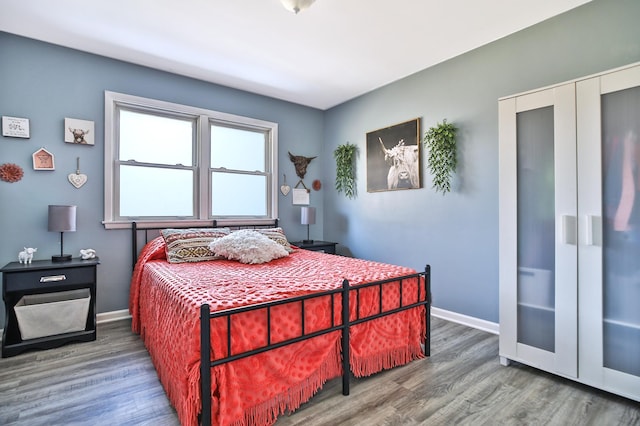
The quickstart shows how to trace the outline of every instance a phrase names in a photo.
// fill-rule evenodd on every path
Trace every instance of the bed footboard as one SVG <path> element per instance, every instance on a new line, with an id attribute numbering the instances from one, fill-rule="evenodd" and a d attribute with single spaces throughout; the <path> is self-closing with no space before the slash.
<path id="1" fill-rule="evenodd" d="M 343 396 L 349 395 L 350 389 L 350 327 L 379 318 L 421 306 L 425 306 L 425 318 L 424 355 L 430 356 L 430 308 L 431 304 L 430 265 L 426 265 L 424 272 L 352 286 L 350 286 L 348 280 L 343 281 L 341 288 L 265 303 L 211 313 L 209 305 L 205 304 L 201 306 L 200 321 L 201 363 L 201 393 L 202 409 L 199 422 L 203 425 L 211 425 L 211 371 L 213 367 L 336 331 L 341 331 L 342 381 Z M 254 310 L 266 310 L 267 324 L 266 345 L 252 350 L 232 354 L 232 345 L 231 326 L 234 316 Z M 301 303 L 301 334 L 295 337 L 272 344 L 270 333 L 272 317 L 271 312 L 274 307 L 294 303 Z M 304 326 L 305 302 L 319 297 L 330 297 L 332 313 L 337 303 L 341 303 L 341 322 L 337 325 L 332 314 L 330 326 L 306 334 Z M 227 357 L 211 360 L 211 319 L 224 318 L 227 324 Z M 360 316 L 360 304 L 361 292 L 368 288 L 378 289 L 380 303 L 376 313 Z M 383 286 L 392 282 L 399 282 L 399 307 L 383 310 L 382 301 Z M 416 303 L 403 304 L 402 294 L 405 282 L 418 278 Z M 350 306 L 355 305 L 356 319 L 350 319 Z M 341 302 L 336 301 L 339 294 Z"/>

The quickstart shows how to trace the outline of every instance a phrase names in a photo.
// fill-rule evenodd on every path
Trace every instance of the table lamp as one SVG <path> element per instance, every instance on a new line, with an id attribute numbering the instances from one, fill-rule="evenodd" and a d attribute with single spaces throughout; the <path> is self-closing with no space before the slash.
<path id="1" fill-rule="evenodd" d="M 301 224 L 307 225 L 307 239 L 302 242 L 308 244 L 313 243 L 309 236 L 309 225 L 315 224 L 316 216 L 316 211 L 315 207 L 301 207 Z"/>
<path id="2" fill-rule="evenodd" d="M 58 262 L 71 261 L 72 255 L 68 254 L 64 254 L 63 245 L 63 232 L 76 232 L 76 206 L 60 205 L 48 205 L 48 232 L 60 232 L 60 255 L 53 255 L 51 259 L 54 262 Z"/>

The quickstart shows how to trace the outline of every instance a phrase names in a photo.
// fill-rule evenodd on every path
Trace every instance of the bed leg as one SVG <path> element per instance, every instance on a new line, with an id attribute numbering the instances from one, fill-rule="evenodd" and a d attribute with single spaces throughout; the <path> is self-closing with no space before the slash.
<path id="1" fill-rule="evenodd" d="M 350 377 L 350 358 L 349 339 L 350 335 L 349 318 L 349 283 L 347 279 L 343 280 L 342 303 L 342 336 L 341 340 L 342 346 L 342 362 L 343 372 L 342 381 L 343 395 L 349 395 L 350 389 L 350 385 L 349 381 Z"/>
<path id="2" fill-rule="evenodd" d="M 210 309 L 208 304 L 201 305 L 200 324 L 201 358 L 200 362 L 201 378 L 200 376 L 201 386 L 201 392 L 202 410 L 200 418 L 201 420 L 200 424 L 204 426 L 211 425 L 211 385 L 210 332 Z"/>
<path id="3" fill-rule="evenodd" d="M 134 222 L 132 222 L 132 271 L 136 269 L 135 268 L 137 260 L 138 253 L 137 252 L 138 248 L 137 237 L 137 224 L 134 220 Z"/>
<path id="4" fill-rule="evenodd" d="M 425 347 L 425 355 L 430 357 L 431 335 L 431 324 L 430 317 L 432 297 L 431 294 L 431 267 L 427 264 L 425 268 L 425 284 L 426 298 L 428 302 L 425 307 L 425 322 L 426 326 Z"/>

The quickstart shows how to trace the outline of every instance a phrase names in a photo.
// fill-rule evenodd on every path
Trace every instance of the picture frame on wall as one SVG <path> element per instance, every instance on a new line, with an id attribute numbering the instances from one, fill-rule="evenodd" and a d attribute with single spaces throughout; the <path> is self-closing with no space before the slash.
<path id="1" fill-rule="evenodd" d="M 420 128 L 419 117 L 405 122 L 369 132 L 366 135 L 367 161 L 367 192 L 373 192 L 421 188 L 420 149 Z"/>
<path id="2" fill-rule="evenodd" d="M 80 145 L 88 145 L 92 146 L 95 145 L 95 137 L 94 122 L 92 121 L 69 118 L 65 118 L 64 123 L 64 142 Z"/>
<path id="3" fill-rule="evenodd" d="M 34 170 L 55 170 L 55 159 L 53 154 L 44 148 L 41 148 L 32 154 L 33 164 Z"/>
<path id="4" fill-rule="evenodd" d="M 7 116 L 2 116 L 2 135 L 7 137 L 24 138 L 30 138 L 30 124 L 28 118 L 13 117 Z"/>

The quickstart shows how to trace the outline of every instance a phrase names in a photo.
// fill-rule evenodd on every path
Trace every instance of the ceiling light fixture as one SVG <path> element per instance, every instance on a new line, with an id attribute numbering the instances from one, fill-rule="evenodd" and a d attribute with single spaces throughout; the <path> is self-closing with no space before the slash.
<path id="1" fill-rule="evenodd" d="M 313 4 L 315 0 L 281 0 L 282 5 L 288 10 L 296 14 L 303 10 L 307 9 L 309 7 Z"/>

